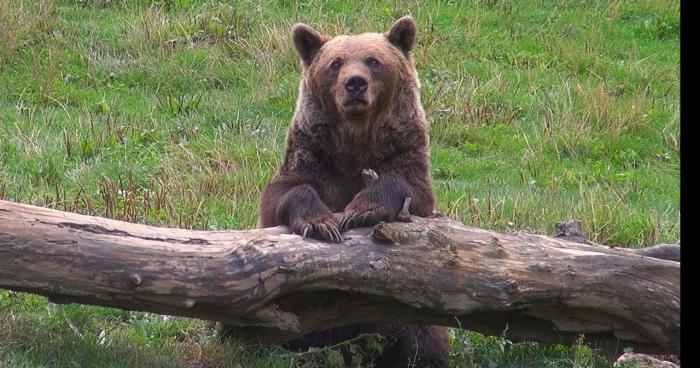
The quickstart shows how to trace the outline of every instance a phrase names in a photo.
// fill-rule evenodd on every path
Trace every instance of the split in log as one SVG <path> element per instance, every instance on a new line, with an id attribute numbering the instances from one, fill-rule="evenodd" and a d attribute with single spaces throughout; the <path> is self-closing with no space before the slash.
<path id="1" fill-rule="evenodd" d="M 680 262 L 654 257 L 654 253 L 583 244 L 557 238 L 523 232 L 506 234 L 470 227 L 445 217 L 411 218 L 411 222 L 381 223 L 371 228 L 354 229 L 344 234 L 343 243 L 325 243 L 290 234 L 286 227 L 241 231 L 201 231 L 155 227 L 81 215 L 0 200 L 0 288 L 42 294 L 57 303 L 79 303 L 220 321 L 239 327 L 242 334 L 267 341 L 289 340 L 311 331 L 365 321 L 436 324 L 464 328 L 492 335 L 504 335 L 514 341 L 535 341 L 551 343 L 573 343 L 584 333 L 585 340 L 609 354 L 631 346 L 638 352 L 678 354 L 680 350 Z M 664 246 L 663 254 L 678 254 L 678 246 Z"/>

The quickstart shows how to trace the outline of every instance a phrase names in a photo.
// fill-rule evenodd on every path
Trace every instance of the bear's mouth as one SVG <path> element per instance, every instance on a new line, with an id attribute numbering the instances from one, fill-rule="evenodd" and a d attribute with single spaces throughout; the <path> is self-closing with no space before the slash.
<path id="1" fill-rule="evenodd" d="M 367 102 L 364 100 L 359 98 L 356 98 L 348 100 L 344 103 L 344 106 L 349 107 L 363 106 L 367 105 Z"/>

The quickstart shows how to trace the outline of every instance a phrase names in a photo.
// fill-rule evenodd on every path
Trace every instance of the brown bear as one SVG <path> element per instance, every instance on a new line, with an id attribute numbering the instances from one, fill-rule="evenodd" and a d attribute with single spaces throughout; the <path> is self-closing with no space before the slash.
<path id="1" fill-rule="evenodd" d="M 416 39 L 417 25 L 411 17 L 403 17 L 394 23 L 389 32 L 328 37 L 303 24 L 296 24 L 293 29 L 294 43 L 301 59 L 303 75 L 292 123 L 288 130 L 286 152 L 282 166 L 262 194 L 259 224 L 262 228 L 287 224 L 296 234 L 333 242 L 342 242 L 342 232 L 351 228 L 373 225 L 381 221 L 393 221 L 402 208 L 406 197 L 412 197 L 409 210 L 412 215 L 430 216 L 436 204 L 431 182 L 427 125 L 419 94 L 420 84 L 411 54 Z M 386 337 L 387 346 L 375 362 L 380 367 L 443 367 L 448 365 L 449 347 L 446 327 L 431 326 L 372 324 L 368 323 L 335 328 L 310 334 L 288 344 L 292 348 L 305 349 L 311 346 L 334 344 L 364 332 L 378 332 Z M 363 176 L 362 169 L 372 169 L 379 177 L 369 182 Z M 333 213 L 343 211 L 342 221 L 336 220 Z"/>

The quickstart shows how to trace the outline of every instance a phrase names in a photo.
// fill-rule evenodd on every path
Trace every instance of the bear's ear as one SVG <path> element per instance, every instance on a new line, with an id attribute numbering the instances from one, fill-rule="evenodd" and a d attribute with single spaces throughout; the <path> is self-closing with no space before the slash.
<path id="1" fill-rule="evenodd" d="M 417 25 L 414 19 L 410 16 L 404 16 L 396 21 L 392 26 L 390 30 L 386 35 L 389 41 L 407 55 L 412 49 L 415 43 L 417 31 Z"/>
<path id="2" fill-rule="evenodd" d="M 293 26 L 293 36 L 295 47 L 299 55 L 305 66 L 309 66 L 316 54 L 328 39 L 328 37 L 321 34 L 306 24 L 298 23 Z"/>

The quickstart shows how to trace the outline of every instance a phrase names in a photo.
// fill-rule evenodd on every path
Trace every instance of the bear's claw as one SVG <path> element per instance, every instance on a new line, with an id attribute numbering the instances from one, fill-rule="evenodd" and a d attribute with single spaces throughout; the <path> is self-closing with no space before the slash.
<path id="1" fill-rule="evenodd" d="M 303 239 L 310 238 L 338 243 L 342 242 L 342 237 L 338 228 L 337 220 L 331 215 L 321 215 L 314 218 L 306 219 L 297 219 L 291 226 L 294 233 L 302 236 Z"/>

